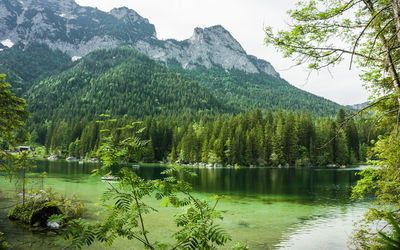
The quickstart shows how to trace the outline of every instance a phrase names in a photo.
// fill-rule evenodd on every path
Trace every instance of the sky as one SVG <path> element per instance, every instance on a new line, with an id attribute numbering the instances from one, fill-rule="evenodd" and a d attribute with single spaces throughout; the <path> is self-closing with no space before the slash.
<path id="1" fill-rule="evenodd" d="M 125 6 L 136 11 L 143 17 L 149 19 L 149 22 L 155 25 L 158 39 L 170 39 L 183 40 L 192 36 L 194 28 L 199 27 L 203 28 L 215 25 L 221 25 L 231 33 L 236 40 L 240 43 L 247 53 L 270 62 L 285 80 L 294 86 L 344 105 L 362 103 L 367 101 L 369 95 L 359 79 L 360 70 L 353 68 L 349 71 L 349 59 L 345 60 L 338 66 L 309 74 L 305 66 L 297 66 L 293 67 L 295 63 L 290 59 L 286 58 L 272 46 L 267 47 L 264 43 L 264 26 L 271 26 L 274 30 L 283 29 L 289 20 L 287 10 L 293 7 L 298 0 L 176 0 L 75 0 L 79 5 L 95 7 L 106 12 L 113 8 Z"/>

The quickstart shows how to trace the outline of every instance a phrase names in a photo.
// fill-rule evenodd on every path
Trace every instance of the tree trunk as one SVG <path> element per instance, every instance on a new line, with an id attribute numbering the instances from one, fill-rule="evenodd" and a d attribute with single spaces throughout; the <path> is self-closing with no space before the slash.
<path id="1" fill-rule="evenodd" d="M 400 1 L 398 0 L 392 0 L 391 3 L 393 9 L 394 17 L 395 22 L 396 30 L 397 39 L 400 45 Z"/>
<path id="2" fill-rule="evenodd" d="M 22 189 L 23 203 L 23 207 L 25 204 L 25 181 L 26 173 L 26 169 L 24 166 L 23 170 L 22 185 Z"/>
<path id="3" fill-rule="evenodd" d="M 393 60 L 387 40 L 384 35 L 381 31 L 382 29 L 381 25 L 378 23 L 374 25 L 375 32 L 376 31 L 379 35 L 379 39 L 381 40 L 382 44 L 385 54 L 385 60 L 387 64 L 389 73 L 392 79 L 393 85 L 395 92 L 399 92 L 400 88 L 400 83 L 397 71 L 394 64 Z M 391 0 L 395 22 L 396 29 L 399 30 L 400 24 L 400 17 L 399 15 L 400 11 L 399 0 Z M 369 10 L 372 17 L 373 16 L 377 13 L 373 5 L 372 1 L 366 0 L 363 1 L 363 2 Z M 397 34 L 397 38 L 399 41 L 399 45 L 400 43 L 400 34 L 398 31 Z M 399 104 L 400 106 L 400 97 L 399 95 L 397 99 Z"/>
<path id="4" fill-rule="evenodd" d="M 396 33 L 397 36 L 398 44 L 400 44 L 400 1 L 398 0 L 392 0 L 391 2 L 393 10 L 394 17 L 393 17 L 395 21 Z M 397 93 L 397 99 L 399 106 L 399 116 L 400 114 L 400 85 L 397 81 L 397 86 L 395 86 L 395 89 Z M 398 77 L 397 78 L 398 80 Z M 399 117 L 398 118 L 399 120 Z"/>

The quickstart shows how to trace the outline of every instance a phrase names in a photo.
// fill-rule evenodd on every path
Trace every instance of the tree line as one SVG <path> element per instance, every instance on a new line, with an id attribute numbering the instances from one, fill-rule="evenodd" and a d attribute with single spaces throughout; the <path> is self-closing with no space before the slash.
<path id="1" fill-rule="evenodd" d="M 321 118 L 312 116 L 309 112 L 296 113 L 282 110 L 274 113 L 270 111 L 263 115 L 260 109 L 245 113 L 241 113 L 235 116 L 231 115 L 205 116 L 193 118 L 183 116 L 169 117 L 147 117 L 143 119 L 142 125 L 144 129 L 142 137 L 149 142 L 140 160 L 147 162 L 160 162 L 199 163 L 229 165 L 262 166 L 295 165 L 300 166 L 338 164 L 350 164 L 365 161 L 368 149 L 371 145 L 371 141 L 375 140 L 380 132 L 375 129 L 371 120 L 363 117 L 346 119 L 347 115 L 344 110 L 339 110 L 336 117 Z M 30 142 L 45 145 L 49 153 L 53 153 L 64 156 L 74 156 L 78 158 L 95 157 L 102 135 L 101 130 L 104 129 L 100 123 L 83 119 L 78 121 L 70 121 L 62 120 L 34 128 L 31 134 Z M 115 122 L 114 126 L 107 128 L 126 137 L 117 128 L 130 123 L 129 119 L 122 118 Z"/>

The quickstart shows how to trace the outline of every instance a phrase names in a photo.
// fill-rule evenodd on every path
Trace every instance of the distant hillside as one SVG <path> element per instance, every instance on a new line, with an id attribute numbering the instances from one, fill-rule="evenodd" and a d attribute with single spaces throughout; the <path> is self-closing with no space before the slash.
<path id="1" fill-rule="evenodd" d="M 335 115 L 342 106 L 324 98 L 316 96 L 293 86 L 284 80 L 264 73 L 254 74 L 236 70 L 227 72 L 222 69 L 199 69 L 191 71 L 176 68 L 177 71 L 197 81 L 214 95 L 222 100 L 222 102 L 232 106 L 236 106 L 241 110 L 251 110 L 255 109 L 276 111 L 280 109 L 295 111 L 299 112 L 307 110 L 312 114 L 322 116 Z"/>
<path id="2" fill-rule="evenodd" d="M 58 50 L 53 50 L 44 44 L 33 43 L 25 46 L 21 44 L 14 45 L 13 47 L 0 52 L 0 73 L 7 74 L 7 81 L 12 83 L 13 91 L 18 95 L 22 96 L 32 85 L 45 78 L 54 74 L 60 73 L 63 70 L 67 69 L 71 64 L 71 58 L 66 54 Z"/>
<path id="3" fill-rule="evenodd" d="M 196 82 L 157 63 L 146 56 L 129 47 L 121 47 L 116 49 L 96 51 L 76 62 L 74 66 L 60 74 L 47 78 L 31 88 L 27 93 L 28 108 L 33 114 L 33 118 L 39 122 L 48 119 L 66 119 L 71 118 L 76 119 L 81 118 L 96 119 L 99 114 L 105 113 L 113 115 L 127 115 L 131 117 L 142 117 L 146 115 L 165 115 L 191 113 L 189 114 L 204 113 L 224 113 L 237 112 L 234 107 L 228 107 Z"/>
<path id="4" fill-rule="evenodd" d="M 69 69 L 59 74 L 54 75 L 33 86 L 27 93 L 29 108 L 34 113 L 49 119 L 53 117 L 94 117 L 99 114 L 106 113 L 114 115 L 127 115 L 133 117 L 142 117 L 148 115 L 157 115 L 180 114 L 184 112 L 195 114 L 199 112 L 208 114 L 235 113 L 255 109 L 276 111 L 282 109 L 297 111 L 309 110 L 314 115 L 334 115 L 341 106 L 322 98 L 313 95 L 292 86 L 283 80 L 264 74 L 252 74 L 239 71 L 226 72 L 222 69 L 218 70 L 202 70 L 190 71 L 179 68 L 169 69 L 161 65 L 144 55 L 129 47 L 121 47 L 116 49 L 95 51 L 78 61 Z"/>

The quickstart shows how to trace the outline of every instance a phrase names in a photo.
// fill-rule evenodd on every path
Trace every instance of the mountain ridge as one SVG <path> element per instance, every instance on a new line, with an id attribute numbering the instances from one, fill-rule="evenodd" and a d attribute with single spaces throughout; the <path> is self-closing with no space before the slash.
<path id="1" fill-rule="evenodd" d="M 153 90 L 153 97 L 159 95 L 155 91 L 171 92 L 171 85 L 185 90 L 181 82 L 185 81 L 193 86 L 200 86 L 202 92 L 211 96 L 220 108 L 196 108 L 194 103 L 167 97 L 164 101 L 173 100 L 175 104 L 168 106 L 169 114 L 181 110 L 176 103 L 188 103 L 192 114 L 204 110 L 209 113 L 236 113 L 254 109 L 277 111 L 281 109 L 293 111 L 303 111 L 307 110 L 316 115 L 334 115 L 341 106 L 324 98 L 316 96 L 293 86 L 280 77 L 269 62 L 247 54 L 239 42 L 221 24 L 205 28 L 195 28 L 191 38 L 179 41 L 172 39 L 158 40 L 155 27 L 147 19 L 142 17 L 135 11 L 125 7 L 117 8 L 104 12 L 94 8 L 80 6 L 71 0 L 61 2 L 54 0 L 31 0 L 21 1 L 1 0 L 0 5 L 0 27 L 8 27 L 9 30 L 0 30 L 0 43 L 3 49 L 0 53 L 0 72 L 11 75 L 11 82 L 16 88 L 19 96 L 28 98 L 32 105 L 48 102 L 51 108 L 67 105 L 67 103 L 56 104 L 51 102 L 52 98 L 47 95 L 45 91 L 52 91 L 52 85 L 62 82 L 64 91 L 72 91 L 67 85 L 76 81 L 76 77 L 67 73 L 73 68 L 76 75 L 90 74 L 88 79 L 79 77 L 87 84 L 96 78 L 95 71 L 85 72 L 85 68 L 74 67 L 82 61 L 90 60 L 91 54 L 95 52 L 106 61 L 99 64 L 105 67 L 109 64 L 117 64 L 116 58 L 108 57 L 109 50 L 125 50 L 130 55 L 136 55 L 129 48 L 168 68 L 171 74 L 183 74 L 179 84 L 169 81 L 170 86 L 157 84 L 158 90 Z M 127 96 L 109 96 L 104 102 L 120 103 L 119 97 L 127 100 L 123 103 L 124 110 L 134 107 L 138 108 L 141 102 L 129 101 Z M 142 84 L 141 79 L 146 78 L 133 72 L 131 76 L 124 70 L 125 77 Z M 135 116 L 159 114 L 150 108 L 145 112 L 130 112 Z M 115 79 L 107 77 L 112 82 L 102 81 L 103 86 L 97 86 L 104 92 Z M 150 90 L 145 85 L 147 92 L 145 97 L 147 104 L 152 103 Z M 192 92 L 187 95 L 181 94 L 179 97 L 197 99 Z M 119 75 L 118 69 L 113 69 L 106 74 Z M 61 112 L 54 109 L 54 113 L 59 117 L 65 110 Z M 74 108 L 81 105 L 77 102 L 69 105 Z M 82 85 L 82 89 L 91 90 L 90 86 Z M 94 99 L 89 101 L 101 102 L 94 94 Z M 167 74 L 165 79 L 170 80 L 175 78 Z M 198 107 L 207 107 L 199 100 Z M 128 86 L 141 88 L 143 85 L 127 85 Z M 127 107 L 125 103 L 131 103 L 133 107 Z M 59 102 L 69 102 L 64 98 Z M 147 69 L 141 72 L 152 72 Z M 81 98 L 87 100 L 88 96 Z"/>
<path id="2" fill-rule="evenodd" d="M 265 73 L 279 78 L 279 75 L 270 63 L 266 61 L 247 54 L 243 48 L 229 32 L 220 25 L 212 26 L 204 29 L 195 28 L 192 37 L 182 41 L 170 39 L 158 41 L 154 25 L 134 11 L 126 7 L 115 8 L 106 13 L 95 8 L 80 6 L 73 0 L 62 1 L 50 0 L 27 0 L 23 1 L 3 0 L 0 4 L 0 41 L 2 45 L 1 50 L 8 46 L 3 43 L 8 40 L 14 44 L 18 43 L 27 44 L 34 42 L 44 43 L 53 49 L 58 49 L 76 59 L 80 58 L 95 50 L 113 48 L 123 45 L 128 45 L 156 60 L 168 66 L 171 62 L 178 63 L 185 69 L 194 69 L 200 66 L 211 68 L 217 65 L 227 70 L 237 69 L 250 73 Z"/>

